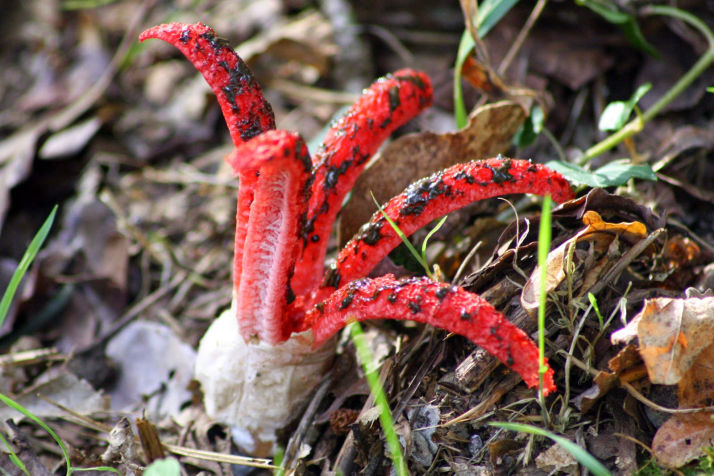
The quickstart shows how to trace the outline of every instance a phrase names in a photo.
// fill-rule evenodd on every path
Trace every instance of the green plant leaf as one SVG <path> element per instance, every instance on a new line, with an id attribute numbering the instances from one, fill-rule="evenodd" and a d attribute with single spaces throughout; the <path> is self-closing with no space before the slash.
<path id="1" fill-rule="evenodd" d="M 646 40 L 640 29 L 634 16 L 625 12 L 621 11 L 615 3 L 609 0 L 576 0 L 576 4 L 586 7 L 599 15 L 609 22 L 618 26 L 623 32 L 628 40 L 632 45 L 656 58 L 661 58 L 656 49 Z"/>
<path id="2" fill-rule="evenodd" d="M 604 466 L 585 450 L 566 438 L 560 436 L 541 428 L 529 425 L 515 423 L 501 422 L 489 423 L 492 426 L 512 431 L 521 432 L 537 435 L 544 436 L 551 439 L 562 447 L 567 451 L 591 472 L 594 476 L 610 476 L 611 474 Z"/>
<path id="3" fill-rule="evenodd" d="M 706 91 L 710 93 L 714 93 L 714 86 L 710 86 L 712 87 L 708 87 L 707 86 Z"/>
<path id="4" fill-rule="evenodd" d="M 545 119 L 545 115 L 543 110 L 537 103 L 531 110 L 529 115 L 514 136 L 513 143 L 518 147 L 525 147 L 533 143 L 533 142 L 542 131 Z"/>
<path id="5" fill-rule="evenodd" d="M 181 470 L 179 462 L 174 458 L 167 458 L 156 460 L 149 465 L 144 472 L 144 476 L 180 476 Z"/>
<path id="6" fill-rule="evenodd" d="M 50 214 L 32 240 L 24 254 L 5 291 L 2 299 L 0 302 L 0 326 L 3 323 L 18 287 L 21 281 L 40 249 L 48 235 L 53 223 L 57 210 L 56 204 Z"/>
<path id="7" fill-rule="evenodd" d="M 631 114 L 637 103 L 652 87 L 651 83 L 647 83 L 638 87 L 629 100 L 625 101 L 615 101 L 607 105 L 600 118 L 598 128 L 603 131 L 614 130 L 619 130 L 626 124 Z"/>
<path id="8" fill-rule="evenodd" d="M 518 3 L 518 0 L 485 0 L 479 4 L 477 18 L 477 27 L 479 36 L 483 38 L 503 17 L 509 11 Z"/>
<path id="9" fill-rule="evenodd" d="M 657 181 L 657 176 L 649 165 L 644 164 L 640 165 L 631 164 L 628 159 L 619 159 L 611 162 L 594 171 L 587 170 L 582 167 L 575 164 L 558 161 L 551 161 L 546 164 L 548 167 L 561 173 L 565 178 L 574 183 L 580 185 L 586 185 L 592 187 L 605 187 L 622 185 L 632 178 L 637 178 L 645 180 Z"/>

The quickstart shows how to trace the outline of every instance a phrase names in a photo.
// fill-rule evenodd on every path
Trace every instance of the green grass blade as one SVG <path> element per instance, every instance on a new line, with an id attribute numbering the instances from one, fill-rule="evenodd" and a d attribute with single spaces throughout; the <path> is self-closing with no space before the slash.
<path id="1" fill-rule="evenodd" d="M 489 423 L 492 426 L 512 431 L 522 432 L 542 436 L 549 438 L 558 444 L 571 454 L 574 458 L 582 464 L 595 476 L 611 476 L 611 474 L 604 466 L 585 450 L 568 439 L 538 427 L 523 424 L 502 422 Z"/>
<path id="2" fill-rule="evenodd" d="M 1 393 L 0 394 L 0 400 L 8 406 L 23 414 L 45 430 L 55 441 L 62 451 L 65 461 L 67 469 L 67 475 L 71 474 L 71 465 L 68 451 L 65 445 L 55 432 L 46 424 L 36 416 L 10 398 Z"/>
<path id="3" fill-rule="evenodd" d="M 61 4 L 61 8 L 68 11 L 75 10 L 83 10 L 96 8 L 111 4 L 117 0 L 66 0 Z"/>
<path id="4" fill-rule="evenodd" d="M 21 281 L 40 249 L 48 235 L 53 223 L 57 210 L 57 206 L 55 206 L 29 245 L 11 279 L 0 303 L 0 326 L 2 325 L 9 309 L 18 287 Z"/>
<path id="5" fill-rule="evenodd" d="M 593 293 L 589 292 L 588 292 L 587 296 L 595 312 L 599 322 L 600 328 L 601 330 L 603 327 L 604 323 L 604 319 L 599 309 L 596 298 Z"/>
<path id="6" fill-rule="evenodd" d="M 8 457 L 11 461 L 16 466 L 28 476 L 31 476 L 24 463 L 19 458 L 10 445 L 2 433 L 0 433 L 0 439 L 7 449 L 8 453 Z"/>
<path id="7" fill-rule="evenodd" d="M 371 195 L 373 200 L 381 214 L 387 221 L 414 257 L 424 269 L 428 277 L 432 278 L 431 272 L 427 263 L 426 262 L 398 226 L 386 213 L 383 208 L 376 199 L 372 193 Z"/>
<path id="8" fill-rule="evenodd" d="M 467 115 L 463 97 L 461 81 L 461 74 L 464 63 L 475 46 L 475 43 L 468 30 L 464 30 L 457 51 L 457 55 L 454 70 L 453 98 L 454 102 L 454 111 L 455 121 L 458 129 L 465 127 L 467 123 Z"/>
<path id="9" fill-rule="evenodd" d="M 359 323 L 355 321 L 348 326 L 355 345 L 356 350 L 364 370 L 366 379 L 371 391 L 374 396 L 376 406 L 379 410 L 379 417 L 382 428 L 383 429 L 394 467 L 398 476 L 408 476 L 408 471 L 399 440 L 395 430 L 393 421 L 386 396 L 373 365 L 373 357 L 368 346 L 365 342 L 361 327 Z"/>
<path id="10" fill-rule="evenodd" d="M 98 467 L 80 468 L 72 467 L 70 473 L 78 472 L 101 471 L 108 471 L 116 473 L 120 475 L 121 475 L 121 472 L 115 468 L 114 468 L 107 466 L 96 466 Z M 181 473 L 176 473 L 177 476 Z"/>
<path id="11" fill-rule="evenodd" d="M 428 233 L 424 239 L 422 243 L 421 252 L 422 259 L 425 263 L 427 262 L 426 255 L 426 251 L 429 240 L 433 234 L 441 228 L 447 219 L 448 215 L 444 215 L 439 221 Z"/>
<path id="12" fill-rule="evenodd" d="M 552 229 L 551 209 L 552 203 L 550 196 L 545 196 L 543 201 L 538 240 L 538 250 L 539 284 L 538 333 L 539 361 L 539 390 L 542 394 L 543 380 L 543 376 L 548 370 L 545 364 L 545 318 L 546 302 L 547 256 L 550 250 Z"/>

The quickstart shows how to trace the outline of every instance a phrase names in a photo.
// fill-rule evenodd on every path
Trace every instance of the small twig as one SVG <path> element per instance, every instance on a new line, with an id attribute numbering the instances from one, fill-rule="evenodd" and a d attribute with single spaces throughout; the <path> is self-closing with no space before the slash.
<path id="1" fill-rule="evenodd" d="M 474 420 L 480 417 L 496 404 L 500 399 L 521 381 L 520 376 L 514 373 L 510 373 L 505 378 L 498 382 L 492 391 L 484 392 L 487 396 L 479 404 L 462 414 L 448 421 L 441 425 L 443 427 L 451 426 L 455 424 L 462 423 Z"/>
<path id="2" fill-rule="evenodd" d="M 268 459 L 245 457 L 213 452 L 194 449 L 172 444 L 163 443 L 163 447 L 168 451 L 174 454 L 178 455 L 191 457 L 208 461 L 213 461 L 267 469 L 280 469 Z M 60 417 L 64 420 L 98 431 L 103 432 L 108 434 L 112 429 L 110 426 L 103 424 L 76 412 L 61 404 L 39 394 L 40 398 L 55 406 L 74 418 Z M 134 439 L 138 444 L 139 438 L 134 435 Z"/>
<path id="3" fill-rule="evenodd" d="M 378 25 L 367 25 L 363 27 L 365 31 L 381 39 L 385 44 L 391 48 L 404 64 L 413 64 L 414 60 L 414 56 L 404 44 L 393 32 L 388 29 Z"/>
<path id="4" fill-rule="evenodd" d="M 467 265 L 472 259 L 483 243 L 480 239 L 471 249 L 464 259 L 462 261 L 457 271 L 452 280 L 452 283 L 458 283 L 462 275 L 465 270 Z"/>
<path id="5" fill-rule="evenodd" d="M 13 366 L 14 367 L 18 367 L 32 365 L 44 362 L 60 361 L 65 360 L 68 356 L 61 354 L 56 348 L 52 347 L 50 348 L 34 349 L 25 351 L 15 352 L 0 356 L 0 368 Z"/>
<path id="6" fill-rule="evenodd" d="M 307 99 L 318 102 L 325 103 L 345 104 L 345 105 L 354 103 L 360 96 L 354 93 L 334 91 L 304 85 L 282 79 L 273 79 L 267 85 L 267 87 L 277 90 L 288 96 L 301 100 Z"/>
<path id="7" fill-rule="evenodd" d="M 507 70 L 516 54 L 517 54 L 533 26 L 543 10 L 548 0 L 538 0 L 525 24 L 513 42 L 509 50 L 500 64 L 497 70 L 498 74 L 502 76 Z"/>
<path id="8" fill-rule="evenodd" d="M 699 407 L 693 408 L 669 408 L 661 406 L 645 397 L 632 385 L 626 382 L 620 382 L 623 388 L 625 388 L 629 394 L 642 403 L 653 409 L 664 413 L 673 414 L 689 414 L 714 411 L 714 406 Z"/>

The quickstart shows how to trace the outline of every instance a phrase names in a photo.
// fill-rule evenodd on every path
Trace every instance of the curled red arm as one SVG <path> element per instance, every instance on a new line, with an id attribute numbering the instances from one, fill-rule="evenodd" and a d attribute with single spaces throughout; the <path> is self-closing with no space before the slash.
<path id="1" fill-rule="evenodd" d="M 457 286 L 432 281 L 426 278 L 410 278 L 398 280 L 389 274 L 378 278 L 357 280 L 346 285 L 307 313 L 307 325 L 312 328 L 316 348 L 352 320 L 389 319 L 411 320 L 429 324 L 466 337 L 499 359 L 507 366 L 520 375 L 530 388 L 539 384 L 538 367 L 538 349 L 529 337 L 484 299 Z M 553 370 L 549 367 L 544 376 L 544 393 L 548 394 L 556 388 L 553 379 Z"/>
<path id="2" fill-rule="evenodd" d="M 140 42 L 152 38 L 160 39 L 173 45 L 183 53 L 203 76 L 216 95 L 233 141 L 236 146 L 265 131 L 276 128 L 272 108 L 263 95 L 262 90 L 250 70 L 225 39 L 218 37 L 212 29 L 201 23 L 191 24 L 171 23 L 156 26 L 144 31 L 139 38 Z"/>
<path id="3" fill-rule="evenodd" d="M 179 49 L 203 76 L 216 96 L 231 136 L 236 147 L 255 136 L 267 130 L 275 129 L 275 121 L 271 106 L 264 97 L 262 90 L 252 73 L 226 40 L 218 37 L 212 29 L 201 23 L 194 24 L 170 23 L 155 26 L 143 32 L 139 37 L 139 41 L 154 38 L 165 41 Z M 250 206 L 254 202 L 255 170 L 248 171 L 234 160 L 232 164 L 239 175 L 240 182 L 237 203 L 235 243 L 236 255 L 234 261 L 234 285 L 238 287 L 241 274 L 242 251 L 247 231 Z"/>
<path id="4" fill-rule="evenodd" d="M 527 193 L 539 195 L 549 195 L 559 203 L 574 197 L 569 184 L 561 175 L 540 164 L 534 164 L 527 161 L 497 158 L 456 165 L 412 184 L 403 193 L 392 199 L 383 207 L 384 211 L 396 224 L 407 237 L 433 220 L 478 200 L 517 193 Z M 351 281 L 365 276 L 393 249 L 402 241 L 381 213 L 377 212 L 352 240 L 342 249 L 337 258 L 335 267 L 327 272 L 323 286 L 337 288 Z"/>
<path id="5" fill-rule="evenodd" d="M 380 79 L 371 85 L 345 115 L 331 127 L 313 160 L 314 180 L 306 225 L 303 234 L 303 251 L 296 267 L 292 285 L 297 294 L 305 294 L 319 285 L 323 273 L 325 253 L 334 222 L 344 199 L 371 157 L 387 137 L 396 129 L 410 120 L 432 103 L 432 86 L 428 77 L 422 72 L 404 69 Z"/>

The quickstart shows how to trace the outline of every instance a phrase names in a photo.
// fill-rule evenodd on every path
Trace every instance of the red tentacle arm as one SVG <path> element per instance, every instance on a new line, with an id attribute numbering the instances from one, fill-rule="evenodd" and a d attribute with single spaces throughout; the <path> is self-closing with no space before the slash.
<path id="1" fill-rule="evenodd" d="M 234 272 L 234 285 L 236 316 L 242 336 L 247 340 L 256 339 L 274 344 L 287 340 L 292 332 L 292 321 L 288 319 L 286 312 L 287 302 L 293 298 L 289 294 L 288 281 L 293 270 L 300 244 L 299 235 L 306 211 L 309 192 L 311 161 L 304 142 L 296 133 L 275 130 L 266 132 L 239 147 L 231 157 L 232 165 L 238 170 L 259 173 L 261 178 L 254 183 L 254 200 L 251 205 L 241 249 L 236 248 L 236 260 Z"/>
<path id="2" fill-rule="evenodd" d="M 574 195 L 567 181 L 558 173 L 540 164 L 534 164 L 527 161 L 497 158 L 456 165 L 412 184 L 403 193 L 389 201 L 382 209 L 394 221 L 404 234 L 408 236 L 437 218 L 478 200 L 515 193 L 527 193 L 539 195 L 549 195 L 558 203 L 571 199 Z M 335 265 L 326 273 L 323 286 L 330 288 L 336 288 L 367 275 L 390 251 L 400 244 L 401 240 L 381 213 L 377 211 L 372 218 L 339 253 Z"/>
<path id="3" fill-rule="evenodd" d="M 232 139 L 236 146 L 265 131 L 275 129 L 275 121 L 271 106 L 264 97 L 262 90 L 250 70 L 231 47 L 228 41 L 217 36 L 212 29 L 200 23 L 194 24 L 171 23 L 155 26 L 143 32 L 139 37 L 140 41 L 153 38 L 160 39 L 173 45 L 185 55 L 202 75 L 216 95 Z M 238 194 L 238 203 L 235 240 L 236 255 L 234 280 L 239 280 L 241 274 L 242 248 L 247 232 L 249 208 L 254 199 L 255 171 L 239 171 L 240 188 Z"/>
<path id="4" fill-rule="evenodd" d="M 270 105 L 264 97 L 261 88 L 250 70 L 225 39 L 218 37 L 212 29 L 201 23 L 193 24 L 171 23 L 156 26 L 144 31 L 139 38 L 140 42 L 152 38 L 164 40 L 179 49 L 203 76 L 217 97 L 233 141 L 236 146 L 265 131 L 275 128 L 274 114 Z"/>
<path id="5" fill-rule="evenodd" d="M 391 274 L 373 279 L 365 279 L 354 281 L 332 294 L 327 300 L 307 312 L 307 323 L 313 329 L 314 345 L 318 347 L 352 320 L 360 321 L 372 319 L 398 319 L 422 322 L 466 337 L 499 359 L 508 367 L 519 374 L 530 388 L 539 384 L 538 367 L 538 348 L 524 332 L 509 321 L 489 303 L 477 295 L 456 286 L 432 281 L 427 278 L 410 278 L 397 280 Z M 556 388 L 553 379 L 553 370 L 549 367 L 544 376 L 544 393 L 548 394 Z"/>
<path id="6" fill-rule="evenodd" d="M 335 125 L 328 132 L 313 161 L 314 180 L 306 225 L 303 235 L 304 249 L 297 264 L 292 284 L 294 290 L 298 295 L 307 293 L 319 285 L 324 268 L 324 260 L 329 237 L 335 220 L 344 199 L 370 158 L 384 141 L 394 130 L 407 122 L 431 104 L 433 88 L 429 79 L 423 72 L 404 69 L 375 82 Z"/>

